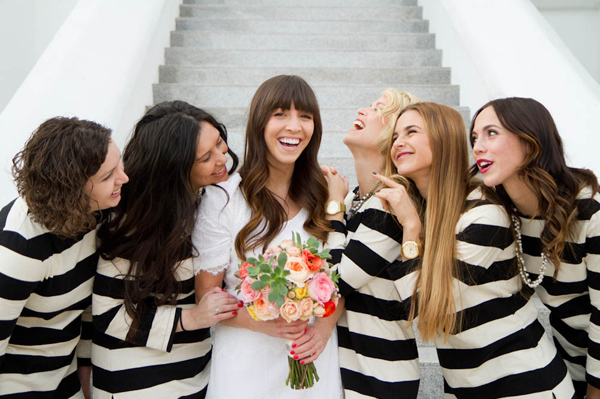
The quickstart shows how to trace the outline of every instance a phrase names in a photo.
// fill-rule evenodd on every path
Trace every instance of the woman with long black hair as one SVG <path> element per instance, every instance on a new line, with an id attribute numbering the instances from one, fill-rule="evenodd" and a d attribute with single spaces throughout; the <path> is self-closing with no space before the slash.
<path id="1" fill-rule="evenodd" d="M 123 201 L 100 232 L 102 258 L 99 263 L 94 286 L 93 309 L 95 331 L 92 350 L 94 398 L 113 398 L 186 397 L 201 398 L 205 396 L 211 352 L 208 326 L 234 316 L 239 306 L 238 300 L 216 288 L 212 290 L 196 305 L 192 257 L 198 255 L 190 240 L 202 188 L 226 180 L 228 176 L 226 153 L 232 157 L 234 171 L 238 158 L 228 149 L 225 127 L 204 111 L 180 101 L 157 104 L 137 123 L 133 136 L 126 146 L 123 157 L 125 169 L 130 173 L 131 183 L 123 193 Z M 215 306 L 221 309 L 220 315 L 213 312 Z"/>

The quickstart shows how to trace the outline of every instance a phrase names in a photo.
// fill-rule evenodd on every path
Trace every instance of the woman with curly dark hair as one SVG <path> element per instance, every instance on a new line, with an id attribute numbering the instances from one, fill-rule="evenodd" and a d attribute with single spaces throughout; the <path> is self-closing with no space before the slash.
<path id="1" fill-rule="evenodd" d="M 567 167 L 562 141 L 551 115 L 543 105 L 533 99 L 514 97 L 494 100 L 484 105 L 475 115 L 471 129 L 471 141 L 476 162 L 472 172 L 481 172 L 485 185 L 496 188 L 511 218 L 513 231 L 517 244 L 519 273 L 526 290 L 535 290 L 544 304 L 551 310 L 550 321 L 556 346 L 567 365 L 579 398 L 600 398 L 600 197 L 597 178 L 590 170 Z"/>
<path id="2" fill-rule="evenodd" d="M 0 396 L 76 398 L 89 397 L 89 370 L 81 373 L 81 385 L 76 371 L 85 370 L 89 364 L 89 349 L 76 348 L 82 335 L 82 312 L 91 305 L 92 285 L 98 259 L 96 244 L 96 228 L 101 217 L 101 211 L 119 204 L 121 188 L 128 180 L 121 163 L 119 150 L 110 137 L 111 131 L 97 123 L 73 118 L 55 117 L 41 124 L 13 160 L 13 175 L 18 189 L 19 197 L 3 208 L 0 216 Z"/>
<path id="3" fill-rule="evenodd" d="M 123 199 L 99 234 L 102 244 L 100 249 L 101 255 L 94 286 L 93 307 L 95 333 L 92 348 L 94 398 L 111 398 L 116 395 L 121 398 L 204 397 L 208 380 L 208 367 L 211 357 L 209 327 L 217 322 L 234 316 L 241 305 L 239 301 L 218 288 L 212 289 L 196 306 L 192 257 L 196 255 L 191 236 L 202 187 L 228 179 L 227 152 L 234 161 L 230 171 L 236 170 L 237 158 L 228 148 L 226 129 L 209 114 L 182 101 L 160 103 L 149 110 L 136 125 L 134 133 L 124 150 L 123 161 L 132 181 L 123 189 Z M 218 315 L 212 311 L 216 307 L 222 310 Z"/>

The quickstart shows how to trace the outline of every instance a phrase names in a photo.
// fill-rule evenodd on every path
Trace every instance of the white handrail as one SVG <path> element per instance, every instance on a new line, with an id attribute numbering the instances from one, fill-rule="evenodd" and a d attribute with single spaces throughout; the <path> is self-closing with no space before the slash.
<path id="1" fill-rule="evenodd" d="M 43 121 L 54 116 L 75 116 L 96 121 L 112 129 L 115 140 L 121 148 L 135 122 L 144 112 L 144 107 L 152 103 L 152 83 L 158 82 L 158 66 L 164 63 L 164 47 L 169 47 L 169 32 L 174 29 L 181 0 L 80 0 L 28 76 L 0 116 L 0 207 L 17 195 L 10 177 L 11 158 L 22 146 L 33 130 Z"/>
<path id="2" fill-rule="evenodd" d="M 461 85 L 461 105 L 471 107 L 472 114 L 487 101 L 495 98 L 513 96 L 532 97 L 544 104 L 553 115 L 565 144 L 565 148 L 571 165 L 590 168 L 600 175 L 600 157 L 598 153 L 600 138 L 597 119 L 600 114 L 600 86 L 579 63 L 549 24 L 529 0 L 418 0 L 424 8 L 424 17 L 430 20 L 431 31 L 437 33 L 438 47 L 444 51 L 444 63 L 453 68 L 453 83 Z"/>

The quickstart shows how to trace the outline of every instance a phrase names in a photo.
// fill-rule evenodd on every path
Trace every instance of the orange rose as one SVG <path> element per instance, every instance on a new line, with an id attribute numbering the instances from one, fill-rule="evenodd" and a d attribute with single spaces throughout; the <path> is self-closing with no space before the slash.
<path id="1" fill-rule="evenodd" d="M 323 260 L 317 256 L 313 255 L 310 251 L 306 250 L 302 250 L 302 257 L 304 261 L 309 268 L 312 273 L 316 272 L 322 268 Z"/>
<path id="2" fill-rule="evenodd" d="M 336 306 L 334 302 L 333 301 L 329 301 L 324 304 L 325 312 L 322 317 L 327 317 L 334 313 L 336 309 Z"/>
<path id="3" fill-rule="evenodd" d="M 246 262 L 240 266 L 239 269 L 239 278 L 242 280 L 244 280 L 248 275 L 247 267 L 253 266 Z"/>

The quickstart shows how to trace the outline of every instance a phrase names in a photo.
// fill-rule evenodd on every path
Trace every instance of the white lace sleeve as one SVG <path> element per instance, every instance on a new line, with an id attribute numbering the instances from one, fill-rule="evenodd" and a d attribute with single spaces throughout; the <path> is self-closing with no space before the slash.
<path id="1" fill-rule="evenodd" d="M 226 192 L 219 188 L 213 187 L 209 187 L 202 199 L 192 238 L 193 243 L 198 252 L 198 256 L 193 259 L 195 275 L 200 271 L 205 271 L 215 275 L 221 273 L 229 266 L 230 258 L 230 253 L 233 243 L 232 235 L 233 217 L 234 213 Z"/>

